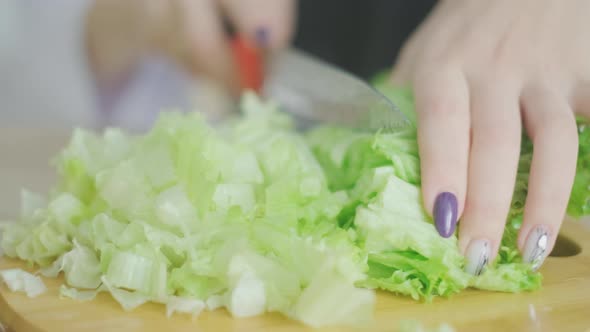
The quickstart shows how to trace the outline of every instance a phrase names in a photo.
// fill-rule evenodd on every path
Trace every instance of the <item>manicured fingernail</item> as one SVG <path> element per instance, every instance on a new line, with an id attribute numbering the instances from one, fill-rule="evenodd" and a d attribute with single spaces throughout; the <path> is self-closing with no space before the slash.
<path id="1" fill-rule="evenodd" d="M 489 241 L 481 239 L 471 241 L 466 251 L 466 262 L 465 271 L 473 275 L 477 276 L 481 274 L 488 263 L 490 255 L 490 248 Z"/>
<path id="2" fill-rule="evenodd" d="M 458 215 L 457 216 L 458 205 L 456 196 L 452 193 L 448 192 L 443 192 L 437 196 L 434 206 L 433 212 L 434 218 L 435 226 L 437 230 L 442 237 L 448 238 L 454 233 L 456 226 Z"/>
<path id="3" fill-rule="evenodd" d="M 263 27 L 259 27 L 255 32 L 255 38 L 259 46 L 264 47 L 268 46 L 269 40 L 269 33 L 267 28 Z"/>
<path id="4" fill-rule="evenodd" d="M 541 226 L 537 226 L 531 230 L 527 238 L 523 251 L 523 260 L 527 263 L 533 264 L 532 265 L 533 270 L 537 270 L 541 266 L 548 254 L 548 249 L 549 233 L 546 227 Z"/>

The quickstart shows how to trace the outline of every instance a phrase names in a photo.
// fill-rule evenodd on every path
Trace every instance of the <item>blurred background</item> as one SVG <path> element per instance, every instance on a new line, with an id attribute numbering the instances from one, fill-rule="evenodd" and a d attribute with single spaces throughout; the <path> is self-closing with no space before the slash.
<path id="1" fill-rule="evenodd" d="M 189 77 L 161 59 L 146 58 L 134 80 L 125 91 L 117 95 L 116 91 L 106 98 L 96 95 L 92 74 L 88 70 L 87 55 L 73 48 L 82 42 L 84 25 L 72 21 L 85 19 L 73 17 L 83 9 L 75 9 L 98 0 L 83 0 L 74 2 L 62 0 L 48 2 L 38 1 L 0 0 L 0 127 L 100 127 L 114 125 L 130 129 L 147 129 L 163 108 L 177 107 L 183 109 L 191 108 L 196 104 L 205 109 L 212 106 L 219 94 L 200 83 L 190 84 L 190 91 L 186 90 L 186 81 L 193 81 L 194 77 Z M 383 70 L 390 69 L 403 43 L 424 18 L 435 4 L 435 0 L 321 0 L 299 0 L 297 4 L 297 22 L 293 45 L 335 65 L 366 79 Z M 97 105 L 105 111 L 98 112 L 88 109 Z"/>
<path id="2" fill-rule="evenodd" d="M 437 1 L 431 0 L 369 0 L 365 1 L 355 0 L 300 0 L 298 4 L 299 20 L 294 45 L 359 76 L 368 80 L 375 74 L 392 66 L 403 43 L 428 14 Z"/>

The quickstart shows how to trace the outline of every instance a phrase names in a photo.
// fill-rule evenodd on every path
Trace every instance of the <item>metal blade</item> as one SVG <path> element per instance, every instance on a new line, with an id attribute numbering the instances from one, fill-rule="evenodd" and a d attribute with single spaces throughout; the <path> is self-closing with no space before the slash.
<path id="1" fill-rule="evenodd" d="M 410 121 L 391 101 L 364 81 L 346 72 L 297 50 L 289 49 L 275 56 L 271 61 L 263 92 L 264 96 L 279 103 L 281 109 L 293 115 L 299 120 L 302 127 L 307 127 L 317 122 L 345 126 L 357 129 L 370 130 L 388 129 L 393 130 L 404 128 L 410 125 Z"/>

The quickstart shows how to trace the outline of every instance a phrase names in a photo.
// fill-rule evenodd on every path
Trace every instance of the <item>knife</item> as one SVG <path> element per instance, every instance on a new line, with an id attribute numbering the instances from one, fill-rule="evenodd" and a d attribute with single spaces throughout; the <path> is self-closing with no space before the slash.
<path id="1" fill-rule="evenodd" d="M 265 77 L 262 92 L 263 96 L 278 103 L 280 108 L 296 117 L 304 129 L 316 123 L 333 124 L 363 130 L 387 130 L 396 131 L 412 125 L 409 120 L 393 102 L 366 82 L 349 73 L 299 50 L 291 48 L 281 52 L 271 58 Z"/>
<path id="2" fill-rule="evenodd" d="M 295 118 L 299 128 L 304 130 L 318 123 L 338 125 L 363 130 L 395 130 L 410 126 L 410 121 L 392 101 L 364 81 L 334 66 L 293 48 L 282 51 L 271 58 L 269 68 L 263 69 L 261 52 L 238 36 L 232 40 L 232 46 L 239 73 L 240 83 L 243 90 L 253 90 L 268 99 L 278 103 L 281 110 L 289 113 Z"/>

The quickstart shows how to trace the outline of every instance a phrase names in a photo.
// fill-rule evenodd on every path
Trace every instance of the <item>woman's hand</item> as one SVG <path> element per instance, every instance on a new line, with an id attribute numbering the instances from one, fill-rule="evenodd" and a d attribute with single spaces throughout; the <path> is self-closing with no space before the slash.
<path id="1" fill-rule="evenodd" d="M 87 42 L 91 64 L 99 81 L 106 84 L 115 83 L 127 74 L 143 55 L 151 53 L 167 56 L 193 74 L 204 75 L 220 82 L 231 88 L 236 88 L 236 72 L 222 17 L 227 17 L 236 28 L 238 33 L 244 36 L 252 42 L 268 49 L 276 49 L 287 45 L 292 35 L 294 16 L 294 0 L 165 0 L 131 0 L 127 1 L 113 0 L 95 0 L 87 18 Z"/>
<path id="2" fill-rule="evenodd" d="M 574 112 L 590 111 L 590 2 L 583 0 L 498 0 L 492 1 L 442 0 L 426 21 L 406 45 L 393 72 L 394 80 L 400 83 L 413 82 L 419 121 L 419 143 L 422 162 L 423 190 L 426 207 L 433 211 L 438 231 L 444 236 L 451 236 L 457 219 L 461 215 L 459 234 L 461 249 L 467 257 L 466 270 L 477 275 L 497 254 L 512 196 L 518 164 L 521 133 L 523 128 L 534 143 L 534 154 L 530 174 L 528 195 L 518 244 L 525 260 L 539 267 L 554 245 L 565 212 L 575 173 L 578 143 Z"/>

